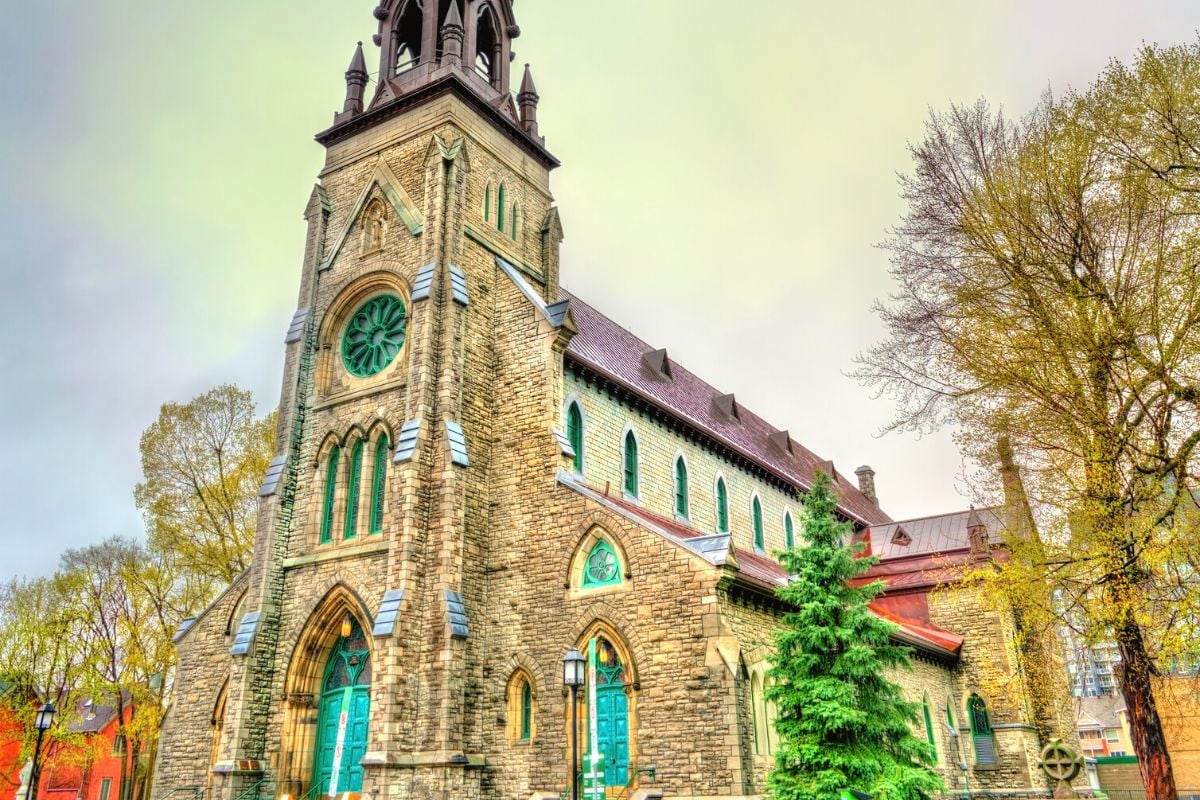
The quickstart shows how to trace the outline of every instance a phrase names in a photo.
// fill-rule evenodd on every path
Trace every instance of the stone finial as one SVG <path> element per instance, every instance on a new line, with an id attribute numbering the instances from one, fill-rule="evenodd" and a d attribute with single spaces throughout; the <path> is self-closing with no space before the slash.
<path id="1" fill-rule="evenodd" d="M 365 63 L 361 40 L 357 46 L 345 76 L 347 86 L 343 114 L 357 114 L 362 112 L 364 91 L 369 78 Z"/>
<path id="2" fill-rule="evenodd" d="M 442 55 L 440 63 L 444 66 L 459 66 L 462 62 L 464 31 L 462 20 L 456 2 L 450 2 L 448 11 L 440 31 L 442 43 Z"/>
<path id="3" fill-rule="evenodd" d="M 869 465 L 863 465 L 855 470 L 860 491 L 874 506 L 879 507 L 879 501 L 876 493 L 875 472 Z"/>
<path id="4" fill-rule="evenodd" d="M 540 98 L 532 77 L 530 65 L 526 63 L 523 77 L 517 99 L 520 111 L 520 123 L 525 132 L 534 137 L 538 137 L 537 106 Z"/>

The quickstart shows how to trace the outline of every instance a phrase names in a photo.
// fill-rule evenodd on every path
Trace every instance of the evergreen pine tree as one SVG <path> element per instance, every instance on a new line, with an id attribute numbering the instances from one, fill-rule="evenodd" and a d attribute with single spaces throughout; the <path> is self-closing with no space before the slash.
<path id="1" fill-rule="evenodd" d="M 802 542 L 780 555 L 782 566 L 797 579 L 776 592 L 791 608 L 776 635 L 776 650 L 770 675 L 776 683 L 765 694 L 777 707 L 776 729 L 779 737 L 775 767 L 766 781 L 771 800 L 836 800 L 845 789 L 865 791 L 882 800 L 920 800 L 945 791 L 943 780 L 927 765 L 934 763 L 930 745 L 911 731 L 918 720 L 918 704 L 903 700 L 900 686 L 885 677 L 885 669 L 909 668 L 910 649 L 890 641 L 896 626 L 870 613 L 867 604 L 883 590 L 881 581 L 854 587 L 850 582 L 872 567 L 878 559 L 860 556 L 861 547 L 849 546 L 850 525 L 837 522 L 835 491 L 828 476 L 820 473 L 807 497 Z"/>

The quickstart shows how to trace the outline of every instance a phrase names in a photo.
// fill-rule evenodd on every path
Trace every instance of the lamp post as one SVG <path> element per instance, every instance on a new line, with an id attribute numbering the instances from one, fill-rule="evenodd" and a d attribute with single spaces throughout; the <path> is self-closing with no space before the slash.
<path id="1" fill-rule="evenodd" d="M 585 676 L 584 666 L 587 660 L 573 647 L 563 658 L 563 684 L 571 689 L 571 771 L 570 775 L 571 795 L 571 800 L 578 800 L 578 752 L 577 735 L 578 731 L 577 718 L 577 694 L 579 687 L 584 684 Z"/>
<path id="2" fill-rule="evenodd" d="M 56 710 L 52 702 L 47 702 L 40 707 L 36 713 L 34 722 L 37 734 L 30 775 L 30 782 L 27 788 L 26 800 L 35 800 L 37 785 L 40 780 L 39 759 L 42 742 L 45 731 L 49 729 L 53 723 Z"/>

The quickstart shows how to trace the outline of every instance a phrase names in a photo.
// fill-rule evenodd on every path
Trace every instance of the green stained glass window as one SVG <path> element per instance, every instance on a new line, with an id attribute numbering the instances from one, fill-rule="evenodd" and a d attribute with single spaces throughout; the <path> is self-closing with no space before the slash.
<path id="1" fill-rule="evenodd" d="M 716 486 L 716 506 L 717 532 L 729 532 L 728 497 L 727 491 L 724 479 L 719 477 Z"/>
<path id="2" fill-rule="evenodd" d="M 785 532 L 785 541 L 787 549 L 792 549 L 794 546 L 794 525 L 792 516 L 790 512 L 785 512 L 784 522 Z"/>
<path id="3" fill-rule="evenodd" d="M 677 514 L 683 517 L 688 517 L 688 477 L 686 464 L 682 456 L 676 458 L 675 469 L 675 510 Z"/>
<path id="4" fill-rule="evenodd" d="M 375 452 L 372 481 L 370 533 L 382 533 L 384 495 L 386 484 L 386 477 L 387 463 L 390 450 L 389 441 L 385 433 L 377 443 Z"/>
<path id="5" fill-rule="evenodd" d="M 485 187 L 484 202 L 484 221 L 490 221 L 491 217 L 491 209 L 492 191 L 490 183 Z"/>
<path id="6" fill-rule="evenodd" d="M 626 432 L 624 443 L 624 492 L 634 497 L 638 497 L 638 448 L 636 438 L 633 431 Z"/>
<path id="7" fill-rule="evenodd" d="M 583 457 L 583 420 L 581 410 L 577 402 L 572 402 L 569 406 L 567 412 L 567 436 L 574 453 L 572 465 L 575 473 L 582 473 Z"/>
<path id="8" fill-rule="evenodd" d="M 515 241 L 517 238 L 517 226 L 519 210 L 519 205 L 515 202 L 512 207 L 510 225 L 510 229 L 509 229 L 511 238 Z"/>
<path id="9" fill-rule="evenodd" d="M 928 697 L 926 695 L 923 700 L 923 710 L 927 739 L 936 761 L 937 756 L 937 752 L 935 735 L 929 703 Z"/>
<path id="10" fill-rule="evenodd" d="M 336 445 L 331 449 L 328 459 L 325 482 L 320 540 L 321 544 L 331 542 L 336 492 L 337 473 L 340 449 Z"/>
<path id="11" fill-rule="evenodd" d="M 497 228 L 500 232 L 504 232 L 505 228 L 505 220 L 504 213 L 506 196 L 506 187 L 502 182 L 498 188 L 497 199 L 497 216 L 496 218 Z"/>
<path id="12" fill-rule="evenodd" d="M 989 716 L 985 702 L 976 695 L 972 695 L 968 702 L 968 712 L 977 764 L 994 764 L 997 760 L 994 738 Z"/>
<path id="13" fill-rule="evenodd" d="M 521 695 L 521 740 L 527 740 L 531 738 L 532 722 L 532 692 L 530 683 L 526 681 L 522 684 Z"/>
<path id="14" fill-rule="evenodd" d="M 617 584 L 621 582 L 621 576 L 619 562 L 613 549 L 606 541 L 600 540 L 594 545 L 585 562 L 582 583 L 583 587 L 593 587 Z"/>
<path id="15" fill-rule="evenodd" d="M 356 537 L 362 462 L 363 462 L 363 440 L 357 440 L 352 450 L 348 485 L 347 508 L 344 526 L 344 539 L 352 539 Z"/>
<path id="16" fill-rule="evenodd" d="M 370 300 L 361 307 L 351 318 L 342 340 L 342 357 L 346 368 L 356 377 L 369 377 L 379 373 L 391 363 L 405 342 L 407 317 L 403 300 L 393 295 L 381 295 Z"/>
<path id="17" fill-rule="evenodd" d="M 754 544 L 757 549 L 762 550 L 765 548 L 765 540 L 763 526 L 762 508 L 759 498 L 755 495 L 752 502 L 752 517 L 754 536 Z"/>

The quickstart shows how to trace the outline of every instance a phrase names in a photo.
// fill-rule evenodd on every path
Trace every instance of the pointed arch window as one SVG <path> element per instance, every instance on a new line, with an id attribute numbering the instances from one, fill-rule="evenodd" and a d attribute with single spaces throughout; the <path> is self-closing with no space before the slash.
<path id="1" fill-rule="evenodd" d="M 511 210 L 510 226 L 509 228 L 510 236 L 513 241 L 517 241 L 518 231 L 518 218 L 520 212 L 519 203 L 513 202 Z"/>
<path id="2" fill-rule="evenodd" d="M 535 730 L 535 710 L 532 678 L 524 668 L 518 668 L 509 679 L 507 699 L 508 717 L 507 734 L 511 742 L 529 742 L 533 737 Z"/>
<path id="3" fill-rule="evenodd" d="M 765 540 L 763 524 L 762 506 L 759 498 L 756 494 L 752 501 L 752 519 L 754 538 L 754 546 L 759 550 L 765 550 Z"/>
<path id="4" fill-rule="evenodd" d="M 568 406 L 566 424 L 568 440 L 574 452 L 572 464 L 574 472 L 582 474 L 583 461 L 583 417 L 578 402 L 572 401 Z"/>
<path id="5" fill-rule="evenodd" d="M 972 695 L 968 702 L 968 714 L 977 764 L 995 764 L 997 760 L 994 737 L 989 715 L 985 702 L 977 695 Z"/>
<path id="6" fill-rule="evenodd" d="M 532 732 L 532 689 L 529 682 L 525 681 L 522 686 L 521 695 L 521 715 L 520 738 L 523 740 L 530 740 Z"/>
<path id="7" fill-rule="evenodd" d="M 726 485 L 723 477 L 718 477 L 716 485 L 716 524 L 717 532 L 722 533 L 729 531 L 728 496 Z"/>
<path id="8" fill-rule="evenodd" d="M 582 587 L 589 588 L 607 586 L 621 583 L 622 579 L 619 560 L 612 546 L 607 541 L 600 539 L 592 548 L 584 564 L 582 580 Z"/>
<path id="9" fill-rule="evenodd" d="M 754 672 L 751 679 L 751 703 L 753 730 L 754 748 L 755 753 L 760 755 L 766 753 L 766 721 L 763 709 L 763 688 L 759 674 Z"/>
<path id="10" fill-rule="evenodd" d="M 383 512 L 387 465 L 390 448 L 388 437 L 386 433 L 381 436 L 376 445 L 373 466 L 371 501 L 370 533 L 374 534 L 383 532 Z"/>
<path id="11" fill-rule="evenodd" d="M 343 538 L 347 540 L 355 538 L 357 534 L 357 527 L 362 464 L 363 460 L 363 443 L 361 439 L 356 441 L 352 449 L 347 494 L 347 507 L 344 526 Z"/>
<path id="12" fill-rule="evenodd" d="M 927 692 L 923 697 L 923 713 L 927 740 L 930 746 L 933 757 L 936 763 L 938 757 L 935 730 L 932 721 L 932 716 Z"/>
<path id="13" fill-rule="evenodd" d="M 506 204 L 506 185 L 502 182 L 499 186 L 497 192 L 496 221 L 498 231 L 502 233 L 505 231 L 505 219 L 504 212 Z"/>
<path id="14" fill-rule="evenodd" d="M 417 0 L 410 0 L 404 7 L 393 33 L 393 39 L 395 46 L 394 73 L 398 75 L 411 69 L 420 63 L 420 54 L 423 32 L 422 8 Z"/>
<path id="15" fill-rule="evenodd" d="M 484 190 L 483 213 L 484 221 L 487 222 L 491 220 L 492 210 L 492 203 L 493 191 L 491 182 L 489 181 Z"/>
<path id="16" fill-rule="evenodd" d="M 327 462 L 320 534 L 320 543 L 326 543 L 331 542 L 335 509 L 336 489 L 340 448 L 335 445 L 330 451 Z"/>
<path id="17" fill-rule="evenodd" d="M 678 455 L 675 462 L 675 513 L 681 517 L 687 518 L 689 511 L 688 482 L 688 475 L 686 463 L 682 455 Z"/>
<path id="18" fill-rule="evenodd" d="M 477 15 L 476 34 L 476 50 L 473 60 L 474 68 L 478 74 L 494 86 L 498 84 L 500 74 L 501 48 L 495 14 L 490 5 L 484 4 Z"/>
<path id="19" fill-rule="evenodd" d="M 624 441 L 624 474 L 623 486 L 625 493 L 633 497 L 637 497 L 639 480 L 638 447 L 637 440 L 632 430 L 626 433 Z"/>
<path id="20" fill-rule="evenodd" d="M 794 524 L 791 512 L 787 510 L 784 515 L 785 542 L 786 548 L 790 550 L 795 547 L 794 538 Z"/>

